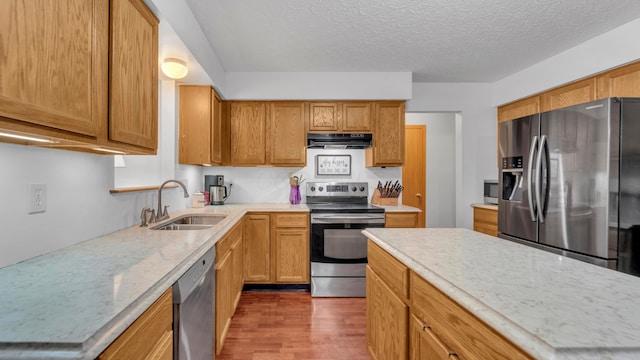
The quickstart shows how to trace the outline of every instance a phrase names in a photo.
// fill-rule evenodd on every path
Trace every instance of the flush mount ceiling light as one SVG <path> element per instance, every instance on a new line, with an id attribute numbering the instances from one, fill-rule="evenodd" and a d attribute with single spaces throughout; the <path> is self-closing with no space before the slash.
<path id="1" fill-rule="evenodd" d="M 175 79 L 181 79 L 185 77 L 188 73 L 188 69 L 185 62 L 179 59 L 175 58 L 166 58 L 163 62 L 161 67 L 164 74 L 170 78 Z"/>

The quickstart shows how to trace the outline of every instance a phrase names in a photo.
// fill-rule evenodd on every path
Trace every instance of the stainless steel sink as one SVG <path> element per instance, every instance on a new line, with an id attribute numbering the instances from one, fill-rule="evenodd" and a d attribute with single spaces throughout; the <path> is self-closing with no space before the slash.
<path id="1" fill-rule="evenodd" d="M 187 214 L 178 217 L 170 221 L 151 227 L 152 230 L 201 230 L 210 228 L 224 219 L 228 215 L 199 214 Z"/>

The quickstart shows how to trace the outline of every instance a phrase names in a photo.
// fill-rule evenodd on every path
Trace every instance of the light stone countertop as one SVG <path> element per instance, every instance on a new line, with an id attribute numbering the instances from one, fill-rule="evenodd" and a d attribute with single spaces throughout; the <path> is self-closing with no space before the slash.
<path id="1" fill-rule="evenodd" d="M 538 359 L 640 359 L 640 278 L 546 252 L 541 250 L 465 229 L 376 229 L 362 231 L 366 236 L 504 336 Z"/>
<path id="2" fill-rule="evenodd" d="M 423 212 L 418 208 L 413 207 L 406 205 L 384 205 L 372 204 L 374 205 L 385 209 L 385 212 L 393 213 L 394 212 Z"/>
<path id="3" fill-rule="evenodd" d="M 492 210 L 498 211 L 498 205 L 492 204 L 476 203 L 471 204 L 471 206 L 475 208 L 480 208 Z"/>
<path id="4" fill-rule="evenodd" d="M 0 269 L 0 305 L 0 359 L 94 359 L 209 249 L 248 212 L 308 212 L 306 205 L 272 204 L 230 204 L 187 209 L 172 213 L 170 218 L 189 213 L 227 214 L 226 218 L 212 228 L 204 230 L 161 231 L 135 226 L 93 239 L 12 265 Z"/>

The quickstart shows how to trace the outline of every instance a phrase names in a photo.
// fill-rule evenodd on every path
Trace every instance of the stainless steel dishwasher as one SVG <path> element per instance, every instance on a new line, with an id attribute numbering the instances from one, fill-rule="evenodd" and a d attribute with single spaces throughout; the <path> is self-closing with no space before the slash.
<path id="1" fill-rule="evenodd" d="M 214 358 L 215 320 L 214 322 L 215 292 L 215 247 L 211 247 L 174 285 L 173 290 L 174 343 L 173 359 L 182 360 L 209 360 Z"/>

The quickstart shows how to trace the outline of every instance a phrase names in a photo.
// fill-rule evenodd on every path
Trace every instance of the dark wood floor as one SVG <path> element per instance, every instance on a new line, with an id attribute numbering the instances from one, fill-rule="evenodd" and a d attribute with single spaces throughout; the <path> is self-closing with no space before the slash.
<path id="1" fill-rule="evenodd" d="M 343 359 L 354 360 L 369 359 L 366 348 L 366 315 L 364 298 L 311 298 L 309 292 L 271 292 L 256 291 L 243 293 L 240 302 L 232 321 L 230 329 L 221 354 L 216 358 L 220 360 L 243 359 L 276 359 L 280 360 L 299 359 L 320 359 L 324 360 Z"/>

